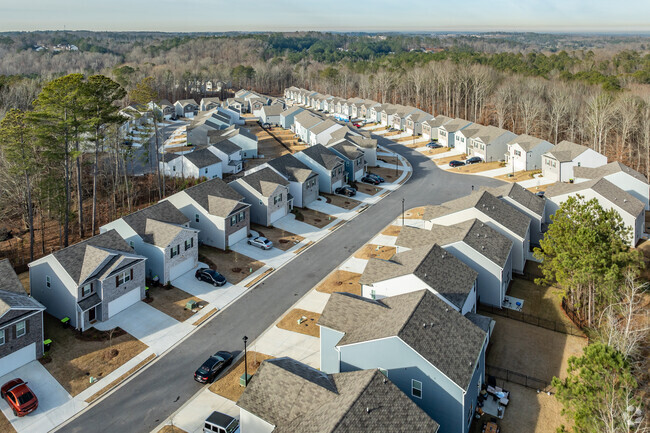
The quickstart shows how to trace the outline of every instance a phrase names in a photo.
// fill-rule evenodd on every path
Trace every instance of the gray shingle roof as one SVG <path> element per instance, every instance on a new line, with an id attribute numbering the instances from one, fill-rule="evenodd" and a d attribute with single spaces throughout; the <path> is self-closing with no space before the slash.
<path id="1" fill-rule="evenodd" d="M 284 176 L 290 181 L 303 183 L 317 173 L 315 172 L 291 154 L 287 154 L 273 159 L 268 162 L 269 166 L 276 170 Z"/>
<path id="2" fill-rule="evenodd" d="M 0 259 L 0 290 L 8 292 L 12 292 L 18 294 L 27 294 L 23 286 L 13 268 L 9 260 L 5 258 L 6 259 Z"/>
<path id="3" fill-rule="evenodd" d="M 274 105 L 266 106 L 262 107 L 263 112 L 266 116 L 279 115 L 283 112 L 283 106 L 278 104 Z"/>
<path id="4" fill-rule="evenodd" d="M 531 221 L 530 217 L 510 206 L 486 191 L 475 191 L 474 193 L 442 204 L 438 206 L 426 206 L 423 217 L 424 220 L 431 220 L 468 209 L 475 208 L 494 220 L 501 225 L 507 228 L 522 238 L 526 237 Z"/>
<path id="5" fill-rule="evenodd" d="M 301 112 L 305 110 L 303 107 L 297 106 L 293 105 L 295 106 L 290 107 L 286 110 L 281 113 L 281 116 L 285 116 L 290 115 L 296 112 Z"/>
<path id="6" fill-rule="evenodd" d="M 430 119 L 423 122 L 423 123 L 428 125 L 432 127 L 432 128 L 436 128 L 453 120 L 452 118 L 443 115 L 439 115 L 433 119 Z"/>
<path id="7" fill-rule="evenodd" d="M 180 194 L 184 193 L 188 195 L 209 213 L 213 215 L 225 218 L 233 212 L 245 205 L 242 201 L 243 197 L 231 187 L 219 178 L 215 178 L 183 190 Z"/>
<path id="8" fill-rule="evenodd" d="M 350 160 L 355 160 L 363 156 L 363 152 L 358 149 L 358 147 L 346 140 L 342 142 L 336 144 L 330 147 L 337 151 L 346 158 Z"/>
<path id="9" fill-rule="evenodd" d="M 490 328 L 493 321 L 490 317 L 487 317 L 476 313 L 470 312 L 465 313 L 465 317 L 481 329 L 487 333 L 490 333 Z"/>
<path id="10" fill-rule="evenodd" d="M 172 153 L 164 153 L 162 157 L 163 162 L 168 163 L 180 157 L 181 156 L 180 154 Z"/>
<path id="11" fill-rule="evenodd" d="M 549 151 L 544 155 L 549 155 L 553 157 L 560 162 L 566 162 L 571 161 L 589 149 L 585 146 L 564 140 L 555 146 Z"/>
<path id="12" fill-rule="evenodd" d="M 641 173 L 617 161 L 595 168 L 585 167 L 580 166 L 573 168 L 574 176 L 576 178 L 594 179 L 607 176 L 615 173 L 622 172 L 634 178 L 643 182 L 648 183 L 647 178 Z"/>
<path id="13" fill-rule="evenodd" d="M 314 126 L 323 121 L 323 119 L 312 114 L 308 111 L 304 111 L 295 116 L 293 120 L 297 123 L 300 123 L 301 126 L 308 129 Z"/>
<path id="14" fill-rule="evenodd" d="M 226 139 L 210 144 L 214 147 L 228 155 L 234 154 L 239 151 L 241 151 L 241 147 L 231 141 L 227 139 Z"/>
<path id="15" fill-rule="evenodd" d="M 377 139 L 373 139 L 367 138 L 360 136 L 356 136 L 348 135 L 346 139 L 361 148 L 372 149 L 377 149 Z"/>
<path id="16" fill-rule="evenodd" d="M 331 151 L 331 150 L 320 144 L 309 147 L 301 151 L 304 154 L 326 169 L 331 170 L 337 166 L 343 164 L 343 160 Z"/>
<path id="17" fill-rule="evenodd" d="M 182 100 L 175 101 L 180 104 L 184 107 L 191 104 L 195 105 L 199 106 L 198 105 L 194 99 L 182 99 Z"/>
<path id="18" fill-rule="evenodd" d="M 158 203 L 123 217 L 122 220 L 128 224 L 146 243 L 162 247 L 167 247 L 172 240 L 183 230 L 182 225 L 188 223 L 189 219 L 184 215 L 173 205 L 168 201 L 162 201 Z"/>
<path id="19" fill-rule="evenodd" d="M 249 383 L 245 391 L 237 403 L 239 407 L 275 426 L 274 433 L 348 433 L 409 433 L 415 431 L 437 432 L 439 426 L 409 398 L 376 369 L 332 374 L 326 374 L 290 358 L 278 358 L 264 361 Z"/>
<path id="20" fill-rule="evenodd" d="M 325 131 L 330 128 L 337 125 L 337 122 L 334 121 L 330 119 L 328 119 L 322 122 L 321 122 L 310 128 L 310 132 L 314 134 L 318 134 Z"/>
<path id="21" fill-rule="evenodd" d="M 34 299 L 27 295 L 23 286 L 11 265 L 8 259 L 0 259 L 0 317 L 12 309 L 34 309 L 45 310 L 45 307 Z"/>
<path id="22" fill-rule="evenodd" d="M 532 150 L 538 145 L 546 141 L 545 140 L 532 136 L 526 134 L 522 134 L 512 139 L 508 144 L 511 145 L 518 144 L 523 150 L 527 152 Z"/>
<path id="23" fill-rule="evenodd" d="M 441 125 L 447 132 L 454 133 L 459 130 L 472 124 L 472 122 L 463 119 L 457 118 L 455 119 L 442 125 Z"/>
<path id="24" fill-rule="evenodd" d="M 490 125 L 482 128 L 472 137 L 480 139 L 484 143 L 488 144 L 495 143 L 508 143 L 517 136 L 513 133 L 504 129 Z"/>
<path id="25" fill-rule="evenodd" d="M 338 346 L 342 346 L 396 336 L 402 340 L 455 383 L 463 390 L 467 390 L 485 341 L 486 332 L 427 290 L 421 290 L 382 299 L 376 301 L 345 293 L 335 293 L 331 295 L 317 324 L 345 333 Z"/>
<path id="26" fill-rule="evenodd" d="M 288 186 L 289 182 L 275 171 L 268 167 L 267 167 L 244 176 L 236 181 L 240 182 L 244 182 L 250 186 L 265 197 L 270 197 L 279 185 Z"/>
<path id="27" fill-rule="evenodd" d="M 645 205 L 638 199 L 615 185 L 603 178 L 577 183 L 555 183 L 548 187 L 545 194 L 548 197 L 553 197 L 565 194 L 577 194 L 587 189 L 591 189 L 605 198 L 626 212 L 636 217 L 645 209 Z"/>
<path id="28" fill-rule="evenodd" d="M 490 192 L 496 197 L 508 197 L 528 209 L 536 215 L 543 217 L 544 215 L 545 203 L 544 199 L 529 191 L 517 183 L 508 183 L 499 187 L 485 187 L 480 189 Z"/>
<path id="29" fill-rule="evenodd" d="M 423 281 L 438 293 L 458 308 L 462 308 L 471 292 L 477 278 L 478 273 L 438 245 L 434 244 L 414 248 L 408 251 L 397 253 L 389 260 L 373 258 L 369 260 L 360 279 L 360 284 L 367 285 L 405 275 L 413 274 Z"/>
<path id="30" fill-rule="evenodd" d="M 221 159 L 219 158 L 206 148 L 197 149 L 192 152 L 184 154 L 183 156 L 194 165 L 199 169 L 211 166 L 217 164 L 221 163 Z"/>

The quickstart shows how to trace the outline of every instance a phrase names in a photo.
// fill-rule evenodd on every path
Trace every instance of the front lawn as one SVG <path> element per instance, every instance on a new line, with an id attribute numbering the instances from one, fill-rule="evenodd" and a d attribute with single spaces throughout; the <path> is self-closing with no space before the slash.
<path id="1" fill-rule="evenodd" d="M 419 206 L 421 207 L 417 207 L 406 210 L 404 214 L 404 218 L 407 219 L 423 219 L 425 208 L 424 206 Z"/>
<path id="2" fill-rule="evenodd" d="M 376 167 L 368 168 L 367 172 L 378 175 L 384 179 L 388 183 L 394 182 L 398 179 L 401 174 L 404 167 L 399 165 L 399 170 L 396 172 L 395 168 L 380 167 Z"/>
<path id="3" fill-rule="evenodd" d="M 322 228 L 326 226 L 336 219 L 336 218 L 321 212 L 312 209 L 306 208 L 295 208 L 291 211 L 295 216 L 297 221 L 300 221 L 318 228 Z"/>
<path id="4" fill-rule="evenodd" d="M 387 236 L 399 236 L 402 226 L 390 225 L 380 233 Z"/>
<path id="5" fill-rule="evenodd" d="M 226 277 L 227 281 L 233 284 L 237 284 L 263 266 L 262 262 L 256 260 L 232 250 L 223 251 L 213 247 L 203 245 L 199 247 L 199 261 L 207 264 L 212 269 L 214 269 Z"/>
<path id="6" fill-rule="evenodd" d="M 321 195 L 327 199 L 327 203 L 331 204 L 338 207 L 345 209 L 350 210 L 355 208 L 361 204 L 361 202 L 350 198 L 346 196 L 334 195 L 336 194 L 321 193 Z"/>
<path id="7" fill-rule="evenodd" d="M 503 167 L 503 163 L 496 161 L 491 162 L 484 162 L 466 165 L 461 167 L 453 168 L 454 172 L 463 173 L 477 173 L 490 170 L 498 169 Z"/>
<path id="8" fill-rule="evenodd" d="M 304 237 L 294 234 L 278 228 L 265 227 L 257 224 L 251 224 L 250 228 L 255 231 L 261 236 L 265 237 L 273 242 L 273 247 L 281 250 L 286 251 L 302 241 Z"/>
<path id="9" fill-rule="evenodd" d="M 210 385 L 209 390 L 214 393 L 236 402 L 244 392 L 245 387 L 240 385 L 240 378 L 245 372 L 243 355 L 236 364 L 223 376 Z M 273 357 L 265 354 L 253 351 L 247 351 L 247 371 L 249 375 L 253 376 L 263 361 L 268 359 L 272 359 Z"/>
<path id="10" fill-rule="evenodd" d="M 361 295 L 361 288 L 359 281 L 362 274 L 341 270 L 335 270 L 326 277 L 316 288 L 317 291 L 324 293 L 345 292 L 358 295 Z"/>
<path id="11" fill-rule="evenodd" d="M 355 187 L 356 187 L 358 192 L 366 194 L 371 196 L 384 191 L 379 185 L 372 185 L 361 182 L 356 182 Z"/>
<path id="12" fill-rule="evenodd" d="M 396 252 L 396 247 L 390 246 L 382 246 L 371 244 L 366 244 L 359 250 L 354 254 L 354 258 L 365 259 L 378 258 L 384 260 L 389 260 Z"/>
<path id="13" fill-rule="evenodd" d="M 527 180 L 529 180 L 533 178 L 535 174 L 541 173 L 541 170 L 531 170 L 529 171 L 519 171 L 515 172 L 513 176 L 509 176 L 513 173 L 504 174 L 504 175 L 497 176 L 494 178 L 510 182 L 517 182 Z"/>
<path id="14" fill-rule="evenodd" d="M 319 328 L 317 324 L 321 314 L 301 309 L 293 309 L 288 313 L 278 322 L 277 327 L 283 329 L 319 338 L 320 336 Z"/>
<path id="15" fill-rule="evenodd" d="M 189 310 L 184 307 L 188 301 L 193 300 L 198 303 L 202 301 L 198 298 L 191 295 L 173 286 L 159 286 L 155 287 L 149 286 L 148 295 L 152 301 L 147 301 L 151 306 L 181 322 L 186 320 L 197 312 L 199 309 Z"/>
<path id="16" fill-rule="evenodd" d="M 454 160 L 465 161 L 466 157 L 467 157 L 466 154 L 461 154 L 459 155 L 455 155 L 442 158 L 436 159 L 433 161 L 438 165 L 448 165 L 450 161 Z"/>

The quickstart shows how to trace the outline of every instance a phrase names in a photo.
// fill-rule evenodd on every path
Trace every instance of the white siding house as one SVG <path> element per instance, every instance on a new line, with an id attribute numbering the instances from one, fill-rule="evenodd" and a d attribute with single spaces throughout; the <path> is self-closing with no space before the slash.
<path id="1" fill-rule="evenodd" d="M 590 168 L 599 167 L 607 164 L 607 158 L 603 155 L 589 148 L 565 140 L 561 142 L 549 151 L 542 155 L 542 174 L 544 178 L 558 182 L 568 182 L 575 177 L 573 171 L 573 167 L 588 167 Z"/>

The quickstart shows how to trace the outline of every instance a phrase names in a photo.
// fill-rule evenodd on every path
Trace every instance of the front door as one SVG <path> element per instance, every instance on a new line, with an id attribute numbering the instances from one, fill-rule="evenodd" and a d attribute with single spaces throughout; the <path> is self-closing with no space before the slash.
<path id="1" fill-rule="evenodd" d="M 96 320 L 96 307 L 94 307 L 89 310 L 88 311 L 89 318 L 89 322 L 92 322 L 91 323 Z"/>

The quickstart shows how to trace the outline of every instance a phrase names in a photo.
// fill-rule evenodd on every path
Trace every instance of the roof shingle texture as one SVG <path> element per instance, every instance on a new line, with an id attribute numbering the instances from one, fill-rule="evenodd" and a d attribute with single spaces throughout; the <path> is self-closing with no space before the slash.
<path id="1" fill-rule="evenodd" d="M 13 308 L 26 309 L 46 309 L 41 304 L 32 297 L 28 296 L 23 286 L 8 259 L 0 259 L 0 317 Z"/>
<path id="2" fill-rule="evenodd" d="M 209 213 L 213 215 L 225 218 L 235 210 L 242 206 L 243 197 L 220 178 L 215 178 L 186 189 L 181 192 L 188 195 Z"/>
<path id="3" fill-rule="evenodd" d="M 545 196 L 552 197 L 565 194 L 576 194 L 587 189 L 591 189 L 605 198 L 626 212 L 636 217 L 645 209 L 645 205 L 638 199 L 615 185 L 604 178 L 600 178 L 584 182 L 576 183 L 555 183 L 548 187 Z"/>
<path id="4" fill-rule="evenodd" d="M 255 190 L 265 197 L 269 197 L 272 195 L 279 185 L 288 186 L 289 182 L 275 171 L 268 167 L 264 168 L 242 177 L 238 181 L 244 182 L 251 186 Z"/>
<path id="5" fill-rule="evenodd" d="M 544 217 L 545 202 L 544 198 L 538 196 L 532 192 L 527 190 L 517 183 L 511 182 L 513 183 L 508 183 L 499 187 L 485 187 L 481 190 L 485 190 L 497 197 L 508 197 L 528 209 L 533 213 L 541 217 Z"/>
<path id="6" fill-rule="evenodd" d="M 273 159 L 268 162 L 269 166 L 276 170 L 283 175 L 290 181 L 303 183 L 316 173 L 290 153 L 282 156 Z"/>
<path id="7" fill-rule="evenodd" d="M 165 248 L 184 228 L 179 226 L 189 223 L 189 219 L 184 215 L 173 205 L 168 201 L 163 201 L 123 217 L 121 218 L 147 243 Z"/>
<path id="8" fill-rule="evenodd" d="M 641 173 L 617 161 L 615 161 L 600 167 L 593 168 L 589 167 L 581 167 L 583 166 L 573 167 L 574 177 L 579 178 L 594 179 L 621 172 L 625 173 L 634 178 L 643 182 L 648 183 L 647 177 Z"/>
<path id="9" fill-rule="evenodd" d="M 304 154 L 326 169 L 331 170 L 337 166 L 343 164 L 343 160 L 331 151 L 331 150 L 320 144 L 309 147 L 301 151 Z"/>
<path id="10" fill-rule="evenodd" d="M 566 162 L 571 161 L 589 149 L 585 146 L 584 146 L 565 140 L 555 146 L 549 151 L 544 155 L 550 155 L 560 162 Z"/>
<path id="11" fill-rule="evenodd" d="M 221 159 L 219 158 L 206 148 L 197 149 L 189 153 L 184 154 L 183 156 L 199 169 L 211 166 L 217 164 L 221 163 Z"/>

